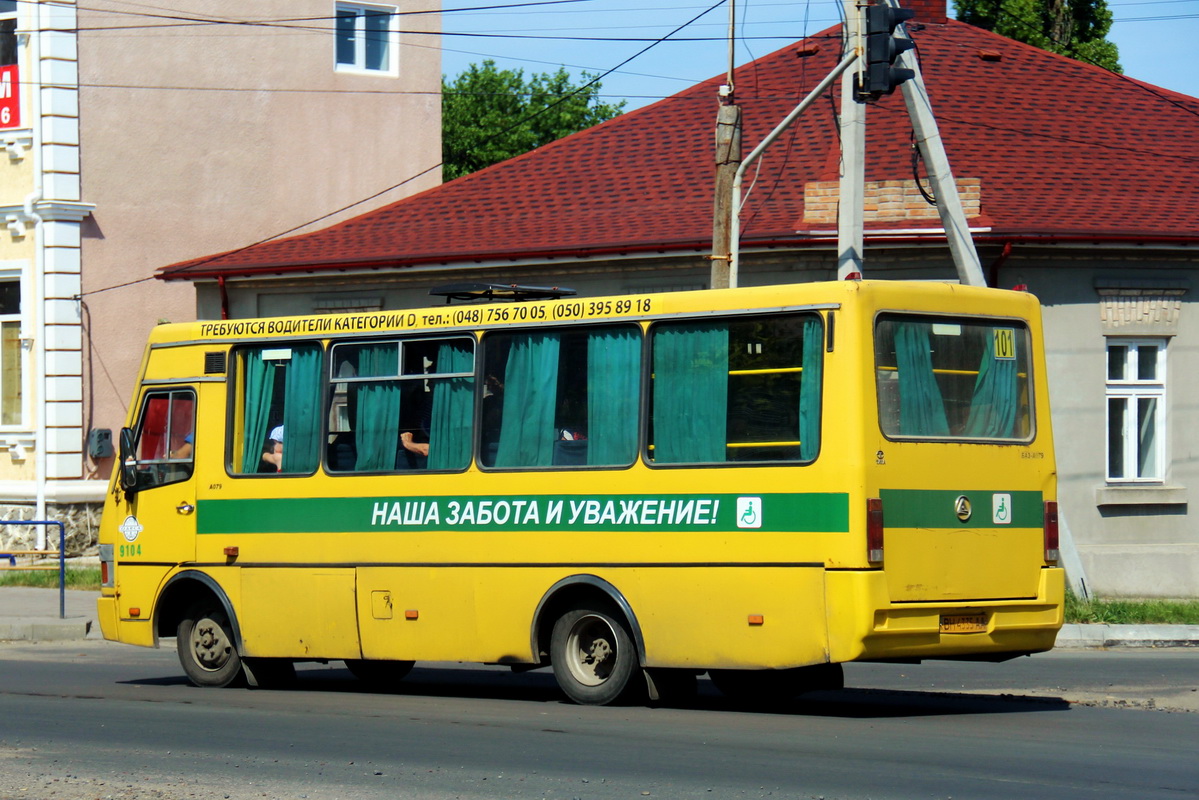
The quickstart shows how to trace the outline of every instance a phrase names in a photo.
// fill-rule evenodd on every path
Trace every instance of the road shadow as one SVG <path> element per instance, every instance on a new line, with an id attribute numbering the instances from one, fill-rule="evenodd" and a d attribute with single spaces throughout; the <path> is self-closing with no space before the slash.
<path id="1" fill-rule="evenodd" d="M 765 714 L 857 719 L 903 718 L 977 714 L 1008 714 L 1068 710 L 1072 705 L 1061 697 L 918 690 L 879 689 L 858 687 L 808 693 L 793 699 L 754 704 L 735 701 L 722 695 L 709 680 L 701 676 L 694 696 L 647 704 L 655 708 L 687 710 L 744 712 Z M 297 669 L 297 681 L 286 691 L 445 698 L 460 698 L 543 703 L 568 703 L 548 669 L 519 672 L 471 667 L 415 667 L 407 677 L 391 686 L 382 687 L 357 680 L 348 670 L 329 665 L 319 669 Z"/>

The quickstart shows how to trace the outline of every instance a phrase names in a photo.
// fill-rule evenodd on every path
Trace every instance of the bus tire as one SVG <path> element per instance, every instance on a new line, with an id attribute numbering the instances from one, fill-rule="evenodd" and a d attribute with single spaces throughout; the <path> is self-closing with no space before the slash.
<path id="1" fill-rule="evenodd" d="M 803 692 L 843 688 L 843 672 L 841 664 L 819 664 L 814 666 L 775 670 L 709 670 L 709 676 L 715 686 L 727 697 L 738 702 L 753 703 L 766 703 L 792 699 Z"/>
<path id="2" fill-rule="evenodd" d="M 223 608 L 214 599 L 194 603 L 183 616 L 177 628 L 177 649 L 182 668 L 191 682 L 200 687 L 224 687 L 230 685 L 241 676 L 241 660 L 232 634 L 233 628 Z"/>
<path id="3" fill-rule="evenodd" d="M 638 682 L 632 679 L 639 668 L 635 646 L 626 625 L 613 613 L 590 608 L 577 608 L 562 615 L 555 623 L 551 634 L 550 651 L 553 672 L 560 687 L 571 700 L 582 705 L 606 705 L 627 698 Z"/>
<path id="4" fill-rule="evenodd" d="M 415 661 L 370 660 L 362 659 L 347 659 L 343 662 L 347 668 L 358 680 L 375 688 L 388 689 L 405 678 L 413 668 Z"/>

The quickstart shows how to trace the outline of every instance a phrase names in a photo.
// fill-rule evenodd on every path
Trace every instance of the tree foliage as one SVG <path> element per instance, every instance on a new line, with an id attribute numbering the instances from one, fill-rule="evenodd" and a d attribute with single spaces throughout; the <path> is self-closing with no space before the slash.
<path id="1" fill-rule="evenodd" d="M 1121 72 L 1116 45 L 1106 39 L 1112 24 L 1112 15 L 1105 0 L 954 0 L 958 20 L 992 31 L 1006 37 L 1033 45 L 1042 49 L 1098 65 L 1115 72 Z"/>
<path id="2" fill-rule="evenodd" d="M 600 102 L 601 83 L 589 83 L 594 76 L 582 72 L 580 84 L 576 86 L 564 67 L 553 73 L 534 73 L 526 80 L 523 70 L 499 70 L 491 59 L 480 64 L 473 64 L 451 81 L 442 76 L 443 178 L 450 180 L 526 152 L 619 115 L 625 104 L 623 100 L 614 104 Z"/>

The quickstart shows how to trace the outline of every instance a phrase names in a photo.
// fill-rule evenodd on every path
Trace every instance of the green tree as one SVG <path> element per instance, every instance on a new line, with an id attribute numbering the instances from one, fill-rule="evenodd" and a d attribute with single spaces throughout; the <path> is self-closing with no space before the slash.
<path id="1" fill-rule="evenodd" d="M 552 73 L 537 73 L 526 79 L 522 70 L 499 70 L 493 61 L 485 60 L 481 65 L 473 64 L 451 81 L 442 76 L 443 176 L 447 181 L 531 150 L 619 115 L 625 104 L 623 100 L 614 104 L 600 102 L 601 83 L 588 83 L 595 77 L 583 71 L 579 86 L 572 84 L 570 75 L 563 67 Z"/>
<path id="2" fill-rule="evenodd" d="M 1115 72 L 1123 72 L 1119 63 L 1117 46 L 1106 39 L 1112 25 L 1112 15 L 1105 0 L 954 0 L 958 20 L 992 31 L 1006 37 L 1027 43 L 1049 51 L 1098 65 Z"/>

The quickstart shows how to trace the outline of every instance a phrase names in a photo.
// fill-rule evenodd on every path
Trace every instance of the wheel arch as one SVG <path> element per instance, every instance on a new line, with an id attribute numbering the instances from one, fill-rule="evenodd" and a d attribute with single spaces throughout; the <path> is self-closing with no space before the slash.
<path id="1" fill-rule="evenodd" d="M 197 601 L 206 598 L 211 598 L 220 604 L 229 621 L 235 645 L 239 653 L 243 652 L 243 644 L 238 620 L 226 593 L 217 581 L 206 573 L 195 570 L 184 570 L 172 576 L 163 587 L 155 609 L 154 622 L 155 646 L 160 637 L 174 637 L 180 621 L 190 606 Z"/>
<path id="2" fill-rule="evenodd" d="M 566 577 L 558 581 L 545 592 L 538 604 L 534 614 L 531 629 L 531 647 L 536 663 L 543 664 L 548 663 L 549 644 L 554 623 L 566 611 L 589 603 L 610 607 L 624 618 L 635 646 L 639 665 L 644 666 L 646 661 L 644 641 L 639 622 L 630 604 L 621 592 L 609 582 L 595 575 L 581 574 Z"/>

